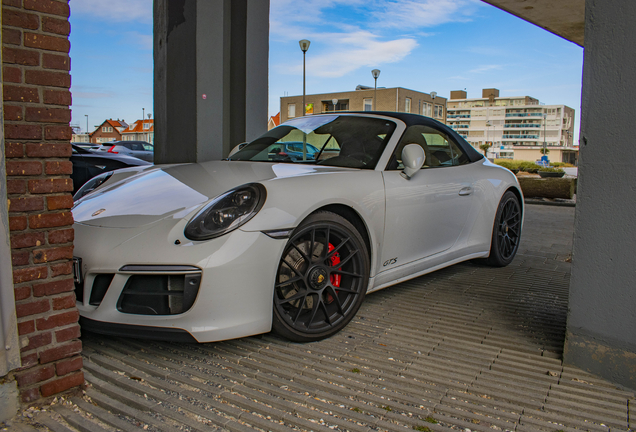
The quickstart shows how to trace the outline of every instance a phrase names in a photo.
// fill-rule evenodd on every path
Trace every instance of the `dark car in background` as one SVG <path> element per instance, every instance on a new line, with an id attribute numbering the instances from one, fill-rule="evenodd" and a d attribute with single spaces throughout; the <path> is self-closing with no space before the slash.
<path id="1" fill-rule="evenodd" d="M 154 162 L 154 148 L 152 144 L 145 141 L 113 141 L 111 142 L 103 143 L 99 150 L 100 151 L 114 154 L 118 154 L 131 156 L 150 162 Z"/>
<path id="2" fill-rule="evenodd" d="M 72 144 L 72 152 L 71 161 L 73 165 L 73 172 L 71 176 L 73 183 L 73 194 L 90 179 L 105 172 L 111 171 L 127 167 L 151 165 L 151 163 L 135 157 L 119 154 L 98 151 L 91 151 Z"/>

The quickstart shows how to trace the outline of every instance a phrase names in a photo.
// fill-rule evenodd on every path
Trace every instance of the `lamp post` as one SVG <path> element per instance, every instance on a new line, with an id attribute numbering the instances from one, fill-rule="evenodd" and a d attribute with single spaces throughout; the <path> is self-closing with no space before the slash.
<path id="1" fill-rule="evenodd" d="M 489 122 L 491 121 L 486 121 L 487 132 L 486 136 L 486 140 L 485 144 L 488 146 L 490 143 L 489 139 L 489 135 L 490 127 L 493 125 Z M 487 148 L 484 152 L 484 155 L 487 156 L 487 152 L 488 150 Z"/>
<path id="2" fill-rule="evenodd" d="M 305 56 L 308 49 L 310 45 L 310 41 L 305 39 L 299 41 L 300 49 L 302 50 L 303 54 L 303 99 L 302 116 L 305 116 L 305 112 L 306 108 L 305 103 L 306 90 L 305 81 Z M 303 161 L 305 158 L 304 156 Z"/>
<path id="3" fill-rule="evenodd" d="M 332 99 L 332 101 L 334 108 L 334 113 L 337 109 L 336 105 L 337 107 L 338 100 L 339 99 L 336 98 Z"/>
<path id="4" fill-rule="evenodd" d="M 546 132 L 547 114 L 545 113 L 543 114 L 544 126 L 544 133 L 543 152 L 543 156 L 546 156 L 547 155 L 546 148 L 547 150 L 546 136 Z"/>
<path id="5" fill-rule="evenodd" d="M 88 140 L 89 144 L 90 143 L 89 130 L 88 124 L 89 125 L 88 115 L 85 115 L 86 119 L 86 123 L 87 127 L 86 132 Z"/>
<path id="6" fill-rule="evenodd" d="M 373 77 L 375 81 L 374 90 L 373 109 L 375 112 L 376 108 L 377 86 L 377 80 L 381 72 L 379 69 L 375 69 L 371 71 Z"/>

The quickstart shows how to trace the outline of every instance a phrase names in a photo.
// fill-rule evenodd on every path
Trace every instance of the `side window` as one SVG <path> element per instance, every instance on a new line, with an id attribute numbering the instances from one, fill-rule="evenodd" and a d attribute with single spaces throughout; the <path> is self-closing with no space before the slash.
<path id="1" fill-rule="evenodd" d="M 392 157 L 387 166 L 387 170 L 400 170 L 404 168 L 401 159 L 402 150 L 408 144 L 415 144 L 419 145 L 423 148 L 426 157 L 423 168 L 433 168 L 446 167 L 465 164 L 469 162 L 467 155 L 461 149 L 454 140 L 443 132 L 429 126 L 417 125 L 408 128 L 402 137 Z"/>

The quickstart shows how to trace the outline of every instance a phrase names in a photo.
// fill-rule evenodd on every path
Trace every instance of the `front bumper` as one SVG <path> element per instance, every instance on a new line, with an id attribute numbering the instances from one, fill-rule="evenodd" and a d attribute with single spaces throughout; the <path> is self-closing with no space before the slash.
<path id="1" fill-rule="evenodd" d="M 175 340 L 188 340 L 188 334 L 197 342 L 219 341 L 271 331 L 273 290 L 278 261 L 286 244 L 286 239 L 274 239 L 260 232 L 234 231 L 224 236 L 204 242 L 192 242 L 183 236 L 183 223 L 168 218 L 140 228 L 103 228 L 76 223 L 74 227 L 76 241 L 74 254 L 81 258 L 81 270 L 83 281 L 76 289 L 78 293 L 77 305 L 87 329 L 101 333 Z M 186 312 L 173 314 L 172 303 L 162 309 L 153 303 L 152 308 L 161 314 L 129 313 L 132 309 L 122 308 L 122 293 L 132 276 L 149 273 L 138 270 L 158 269 L 151 273 L 158 276 L 174 276 L 176 267 L 194 269 L 187 274 L 199 273 L 200 280 L 196 297 Z M 94 294 L 96 276 L 109 275 L 98 296 Z M 162 268 L 172 270 L 162 272 Z"/>

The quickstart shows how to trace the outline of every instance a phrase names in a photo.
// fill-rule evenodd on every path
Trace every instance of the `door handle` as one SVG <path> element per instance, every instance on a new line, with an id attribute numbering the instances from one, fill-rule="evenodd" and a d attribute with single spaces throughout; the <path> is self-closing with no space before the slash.
<path id="1" fill-rule="evenodd" d="M 473 190 L 472 187 L 464 187 L 459 191 L 459 195 L 462 196 L 466 196 L 471 194 Z"/>

